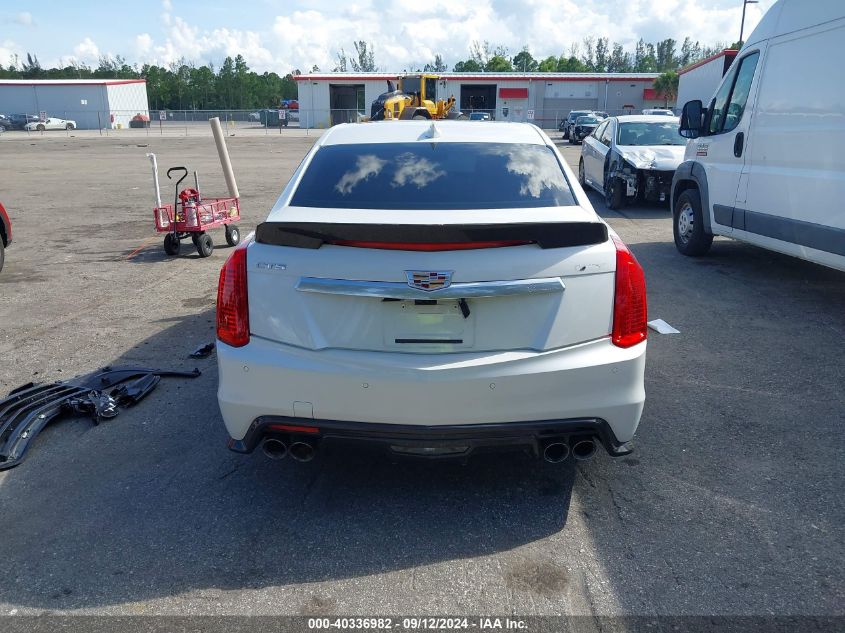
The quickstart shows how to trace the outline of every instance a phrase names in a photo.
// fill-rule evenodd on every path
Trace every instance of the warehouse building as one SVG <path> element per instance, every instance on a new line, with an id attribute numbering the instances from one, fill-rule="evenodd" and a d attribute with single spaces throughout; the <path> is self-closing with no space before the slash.
<path id="1" fill-rule="evenodd" d="M 733 49 L 725 49 L 719 53 L 684 68 L 678 71 L 679 81 L 677 103 L 680 108 L 687 102 L 693 100 L 700 100 L 706 106 L 714 94 L 723 77 L 727 72 L 738 52 Z"/>
<path id="2" fill-rule="evenodd" d="M 454 94 L 459 110 L 465 113 L 478 110 L 489 112 L 495 120 L 518 121 L 531 121 L 544 128 L 551 129 L 573 109 L 591 109 L 604 111 L 611 114 L 638 113 L 644 108 L 665 106 L 665 102 L 652 88 L 656 73 L 602 73 L 596 74 L 574 73 L 440 73 L 436 82 L 436 99 L 445 99 Z M 370 113 L 370 104 L 387 89 L 387 80 L 397 82 L 399 74 L 369 73 L 335 73 L 329 74 L 307 74 L 296 76 L 300 111 L 300 126 L 305 127 L 324 127 L 357 119 Z"/>
<path id="3" fill-rule="evenodd" d="M 146 81 L 142 79 L 118 80 L 112 79 L 12 80 L 0 79 L 0 112 L 8 116 L 12 114 L 27 114 L 73 120 L 79 129 L 97 129 L 127 127 L 131 118 L 137 114 L 148 115 Z"/>

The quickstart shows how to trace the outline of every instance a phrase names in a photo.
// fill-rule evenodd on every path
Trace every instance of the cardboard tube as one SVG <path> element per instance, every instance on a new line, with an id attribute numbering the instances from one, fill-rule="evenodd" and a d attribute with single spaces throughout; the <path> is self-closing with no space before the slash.
<path id="1" fill-rule="evenodd" d="M 225 137 L 218 117 L 214 117 L 210 119 L 212 131 L 216 145 L 227 186 L 231 197 L 239 198 L 239 193 L 225 141 Z"/>
<path id="2" fill-rule="evenodd" d="M 155 191 L 156 205 L 158 209 L 162 206 L 160 188 L 158 176 L 157 160 L 154 153 L 147 153 L 146 156 L 150 159 L 152 166 L 152 171 L 154 183 Z"/>

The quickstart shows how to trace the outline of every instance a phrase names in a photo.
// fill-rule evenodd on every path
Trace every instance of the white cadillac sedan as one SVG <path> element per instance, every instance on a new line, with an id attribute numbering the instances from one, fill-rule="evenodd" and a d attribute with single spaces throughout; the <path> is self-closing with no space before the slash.
<path id="1" fill-rule="evenodd" d="M 548 136 L 531 124 L 414 121 L 337 125 L 324 134 L 304 159 L 264 223 L 229 257 L 220 274 L 217 309 L 219 404 L 233 451 L 250 452 L 259 445 L 268 457 L 310 460 L 321 447 L 336 442 L 366 442 L 400 455 L 444 457 L 502 448 L 525 449 L 552 462 L 591 458 L 600 444 L 612 456 L 628 454 L 643 409 L 646 342 L 646 299 L 644 273 L 633 255 L 596 213 Z"/>
<path id="2" fill-rule="evenodd" d="M 606 205 L 611 209 L 618 209 L 635 200 L 654 202 L 668 202 L 674 173 L 683 160 L 687 140 L 679 135 L 679 119 L 660 115 L 629 115 L 608 118 L 583 140 L 581 158 L 579 164 L 579 182 L 584 187 L 589 186 L 605 196 Z"/>

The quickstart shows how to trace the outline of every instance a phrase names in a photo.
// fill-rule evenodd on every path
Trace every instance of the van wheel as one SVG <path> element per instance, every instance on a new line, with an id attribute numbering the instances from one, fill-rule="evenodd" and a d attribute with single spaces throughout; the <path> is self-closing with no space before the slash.
<path id="1" fill-rule="evenodd" d="M 698 189 L 688 189 L 678 196 L 673 211 L 673 231 L 676 248 L 681 253 L 688 256 L 698 256 L 706 254 L 712 245 L 713 235 L 707 232 L 704 227 L 700 196 Z"/>

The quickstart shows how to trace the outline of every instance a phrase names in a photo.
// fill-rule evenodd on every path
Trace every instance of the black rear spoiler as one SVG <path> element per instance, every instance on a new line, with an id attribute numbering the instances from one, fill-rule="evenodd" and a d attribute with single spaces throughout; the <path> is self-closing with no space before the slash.
<path id="1" fill-rule="evenodd" d="M 482 242 L 519 242 L 534 243 L 544 249 L 591 245 L 605 242 L 609 238 L 606 225 L 599 222 L 549 222 L 539 223 L 416 225 L 298 222 L 264 222 L 257 226 L 255 241 L 262 244 L 317 249 L 325 243 L 362 242 L 417 244 L 448 244 Z"/>

